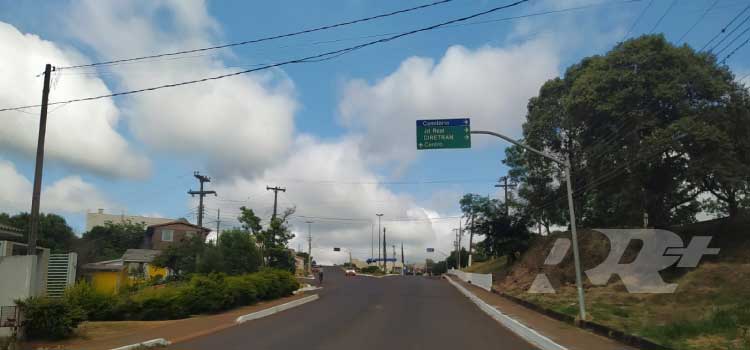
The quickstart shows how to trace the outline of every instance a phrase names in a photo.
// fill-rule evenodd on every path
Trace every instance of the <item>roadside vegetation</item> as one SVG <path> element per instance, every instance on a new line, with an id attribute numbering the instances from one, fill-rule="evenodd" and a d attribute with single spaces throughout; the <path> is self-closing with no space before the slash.
<path id="1" fill-rule="evenodd" d="M 692 236 L 713 236 L 710 247 L 722 249 L 718 256 L 704 256 L 696 269 L 671 267 L 660 272 L 665 281 L 679 285 L 674 294 L 630 294 L 616 275 L 604 286 L 584 285 L 589 320 L 677 349 L 750 349 L 750 246 L 750 167 L 750 94 L 747 87 L 736 80 L 732 72 L 712 54 L 669 43 L 660 35 L 646 35 L 621 43 L 606 54 L 588 57 L 569 67 L 562 77 L 550 79 L 529 102 L 521 140 L 529 146 L 570 160 L 572 167 L 572 188 L 583 270 L 599 265 L 609 253 L 609 243 L 603 235 L 589 228 L 659 228 L 678 233 L 687 244 Z M 454 253 L 442 263 L 472 272 L 493 273 L 496 290 L 573 317 L 578 314 L 572 253 L 556 266 L 543 265 L 556 238 L 570 238 L 570 232 L 554 232 L 570 227 L 565 178 L 562 166 L 514 145 L 505 150 L 509 179 L 518 189 L 508 195 L 508 202 L 468 193 L 460 201 L 468 236 L 461 240 L 478 242 L 471 246 L 474 264 L 467 269 L 463 256 L 459 265 Z M 527 292 L 537 273 L 545 272 L 557 293 L 533 294 Z M 637 244 L 629 247 L 621 264 L 635 259 L 641 247 Z M 698 218 L 707 216 L 721 219 L 698 222 Z"/>
<path id="2" fill-rule="evenodd" d="M 185 280 L 154 286 L 146 286 L 134 291 L 129 291 L 113 295 L 98 292 L 85 282 L 79 283 L 67 290 L 62 299 L 52 299 L 44 297 L 34 297 L 18 302 L 25 315 L 24 324 L 26 334 L 29 339 L 62 339 L 72 336 L 77 326 L 85 320 L 96 321 L 112 321 L 133 320 L 141 321 L 164 320 L 185 318 L 192 315 L 218 312 L 241 306 L 251 305 L 259 301 L 270 300 L 290 295 L 299 288 L 299 284 L 290 272 L 279 270 L 266 269 L 255 273 L 231 276 L 222 273 L 196 274 Z"/>

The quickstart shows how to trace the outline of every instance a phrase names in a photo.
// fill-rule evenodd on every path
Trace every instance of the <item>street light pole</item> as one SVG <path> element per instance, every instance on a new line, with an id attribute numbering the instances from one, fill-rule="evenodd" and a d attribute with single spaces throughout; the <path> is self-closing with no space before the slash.
<path id="1" fill-rule="evenodd" d="M 560 158 L 531 147 L 504 135 L 490 131 L 475 130 L 469 132 L 472 134 L 482 134 L 494 136 L 530 151 L 548 159 L 563 166 L 565 172 L 570 221 L 574 259 L 574 263 L 576 272 L 576 284 L 578 293 L 579 313 L 580 319 L 585 321 L 586 317 L 584 291 L 583 292 L 581 269 L 580 259 L 577 238 L 577 233 L 575 219 L 574 204 L 572 195 L 571 174 L 571 163 L 568 155 L 564 158 Z"/>
<path id="2" fill-rule="evenodd" d="M 378 258 L 380 261 L 381 255 L 381 217 L 385 214 L 379 213 L 375 214 L 378 218 Z M 376 265 L 380 265 L 378 264 L 376 263 Z"/>
<path id="3" fill-rule="evenodd" d="M 312 275 L 311 264 L 311 243 L 312 239 L 311 232 L 311 225 L 314 221 L 305 221 L 308 225 L 308 255 L 307 260 L 308 260 L 307 264 L 308 270 L 308 274 Z"/>

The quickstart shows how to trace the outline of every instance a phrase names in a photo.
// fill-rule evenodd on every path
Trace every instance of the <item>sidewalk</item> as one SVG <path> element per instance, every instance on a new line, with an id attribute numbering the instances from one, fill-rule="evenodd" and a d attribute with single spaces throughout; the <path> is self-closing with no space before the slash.
<path id="1" fill-rule="evenodd" d="M 631 347 L 571 325 L 551 318 L 517 304 L 501 296 L 464 282 L 457 278 L 453 277 L 452 280 L 467 289 L 488 304 L 494 307 L 504 314 L 512 318 L 543 335 L 560 345 L 571 350 L 588 350 L 592 349 L 601 350 L 635 350 L 635 348 Z"/>
<path id="2" fill-rule="evenodd" d="M 186 319 L 163 321 L 127 321 L 87 322 L 80 326 L 83 332 L 83 336 L 96 337 L 96 339 L 75 338 L 59 342 L 41 342 L 23 343 L 22 349 L 59 349 L 92 350 L 107 350 L 158 338 L 163 338 L 173 343 L 181 342 L 234 326 L 237 317 L 296 300 L 315 293 L 300 293 L 292 296 L 266 302 L 260 302 L 254 305 L 233 309 L 220 314 L 208 315 L 201 315 Z"/>

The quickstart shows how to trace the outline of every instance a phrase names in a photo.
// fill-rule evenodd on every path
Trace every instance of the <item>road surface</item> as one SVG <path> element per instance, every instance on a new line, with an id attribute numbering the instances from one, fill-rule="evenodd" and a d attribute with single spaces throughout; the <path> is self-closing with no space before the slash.
<path id="1" fill-rule="evenodd" d="M 364 276 L 346 277 L 340 269 L 331 267 L 324 270 L 324 286 L 319 300 L 264 318 L 171 346 L 175 349 L 207 350 L 272 349 L 382 350 L 403 349 L 449 350 L 493 349 L 526 350 L 535 348 L 499 324 L 480 310 L 446 281 L 418 276 L 397 276 L 378 279 Z"/>

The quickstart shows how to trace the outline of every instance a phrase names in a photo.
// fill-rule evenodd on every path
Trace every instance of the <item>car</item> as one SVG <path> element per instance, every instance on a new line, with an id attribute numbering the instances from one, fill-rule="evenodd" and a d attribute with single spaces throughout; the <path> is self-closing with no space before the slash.
<path id="1" fill-rule="evenodd" d="M 346 269 L 345 271 L 345 275 L 348 276 L 356 276 L 356 271 L 353 269 Z"/>

